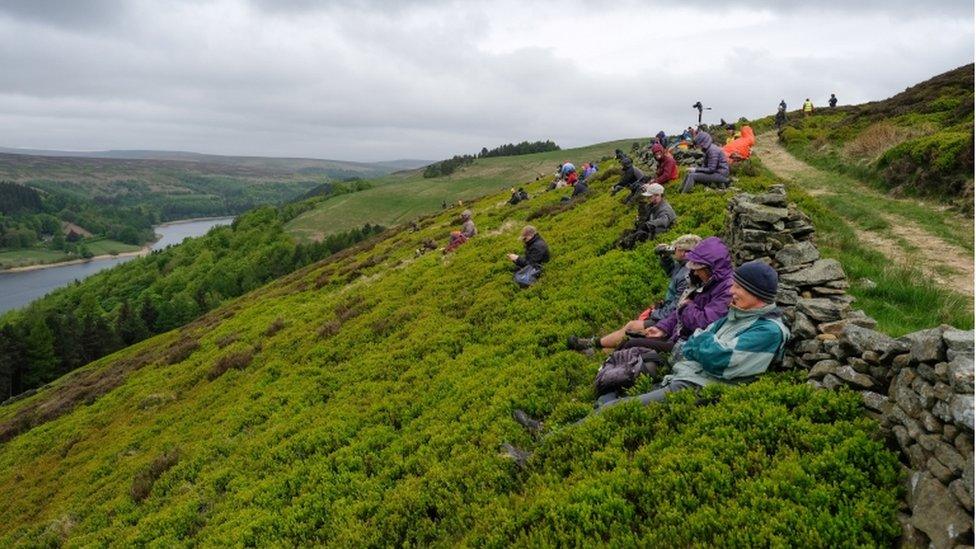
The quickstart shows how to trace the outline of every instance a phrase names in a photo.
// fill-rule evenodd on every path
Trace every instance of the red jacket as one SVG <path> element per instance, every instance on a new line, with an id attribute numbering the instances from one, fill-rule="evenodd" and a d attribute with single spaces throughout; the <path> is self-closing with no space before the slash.
<path id="1" fill-rule="evenodd" d="M 663 185 L 678 178 L 678 168 L 676 162 L 671 154 L 665 151 L 661 145 L 656 143 L 652 147 L 652 153 L 662 152 L 663 154 L 657 165 L 656 177 L 654 182 Z"/>

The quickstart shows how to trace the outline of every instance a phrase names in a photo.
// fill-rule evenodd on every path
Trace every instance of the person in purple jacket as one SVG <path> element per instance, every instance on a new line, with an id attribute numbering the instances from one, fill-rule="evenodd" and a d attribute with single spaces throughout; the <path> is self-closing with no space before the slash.
<path id="1" fill-rule="evenodd" d="M 691 251 L 686 254 L 686 266 L 689 270 L 690 284 L 683 297 L 679 301 L 677 308 L 656 324 L 644 330 L 643 337 L 632 337 L 621 345 L 620 349 L 640 347 L 662 352 L 671 351 L 678 342 L 687 339 L 698 329 L 703 329 L 716 320 L 727 314 L 731 300 L 733 265 L 728 249 L 721 239 L 713 236 L 703 240 Z"/>
<path id="2" fill-rule="evenodd" d="M 704 183 L 715 184 L 722 188 L 728 187 L 730 180 L 730 171 L 727 157 L 721 147 L 715 144 L 709 133 L 700 130 L 694 137 L 693 144 L 704 152 L 704 159 L 701 167 L 692 167 L 688 169 L 680 193 L 687 193 L 691 191 L 695 183 Z"/>

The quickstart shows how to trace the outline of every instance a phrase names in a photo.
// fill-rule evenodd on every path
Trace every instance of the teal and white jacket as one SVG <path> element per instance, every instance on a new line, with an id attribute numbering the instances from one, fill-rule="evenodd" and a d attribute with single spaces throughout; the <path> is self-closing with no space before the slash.
<path id="1" fill-rule="evenodd" d="M 774 359 L 781 358 L 790 335 L 789 331 L 780 319 L 780 313 L 775 305 L 768 305 L 757 309 L 743 310 L 731 306 L 726 316 L 717 320 L 705 328 L 696 330 L 681 348 L 681 360 L 674 365 L 671 375 L 664 377 L 665 386 L 674 381 L 686 381 L 701 386 L 717 383 L 730 383 L 755 376 L 766 371 Z"/>

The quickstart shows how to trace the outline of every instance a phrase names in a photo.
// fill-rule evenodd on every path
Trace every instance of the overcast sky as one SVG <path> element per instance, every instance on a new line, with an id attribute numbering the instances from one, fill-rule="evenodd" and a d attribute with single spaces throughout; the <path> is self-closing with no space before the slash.
<path id="1" fill-rule="evenodd" d="M 405 158 L 436 159 L 510 142 L 552 138 L 564 148 L 689 126 L 696 114 L 690 107 L 698 99 L 710 107 L 705 121 L 770 114 L 784 97 L 792 110 L 808 97 L 821 106 L 833 91 L 843 104 L 886 98 L 913 84 L 973 60 L 974 21 L 972 0 L 921 1 L 915 0 L 717 1 L 713 0 L 521 2 L 242 0 L 200 1 L 86 0 L 0 0 L 0 146 L 79 150 L 116 149 L 169 149 L 211 153 L 366 160 Z"/>

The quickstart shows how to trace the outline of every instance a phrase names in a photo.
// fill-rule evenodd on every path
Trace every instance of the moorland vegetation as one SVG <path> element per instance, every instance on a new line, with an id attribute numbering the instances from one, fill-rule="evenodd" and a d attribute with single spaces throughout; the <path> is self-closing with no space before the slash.
<path id="1" fill-rule="evenodd" d="M 805 119 L 798 112 L 791 115 L 789 125 L 782 131 L 781 138 L 790 153 L 816 166 L 847 174 L 872 183 L 881 189 L 903 195 L 917 195 L 950 202 L 966 212 L 972 213 L 973 191 L 973 154 L 974 132 L 973 118 L 974 66 L 969 64 L 915 85 L 889 99 L 833 109 L 821 108 Z"/>
<path id="2" fill-rule="evenodd" d="M 322 200 L 287 223 L 290 231 L 341 204 L 390 219 L 427 211 L 409 230 L 404 224 L 228 301 L 185 325 L 105 356 L 0 409 L 0 489 L 19 497 L 0 509 L 0 542 L 7 545 L 186 544 L 221 545 L 559 545 L 890 546 L 901 532 L 896 516 L 904 489 L 897 457 L 888 450 L 854 392 L 815 391 L 795 372 L 775 372 L 752 384 L 678 394 L 660 406 L 621 405 L 592 418 L 592 379 L 602 360 L 566 350 L 565 336 L 615 328 L 664 292 L 667 281 L 656 265 L 655 245 L 683 233 L 723 234 L 730 193 L 698 189 L 687 195 L 667 194 L 679 217 L 673 230 L 625 252 L 613 244 L 633 223 L 633 211 L 608 194 L 621 172 L 616 160 L 603 161 L 588 196 L 564 203 L 568 190 L 545 191 L 548 181 L 538 179 L 558 161 L 599 159 L 621 142 L 576 151 L 478 160 L 462 172 L 486 171 L 469 181 L 456 174 L 430 181 L 432 191 L 406 206 L 421 174 L 399 174 L 363 191 Z M 851 288 L 859 305 L 887 332 L 928 328 L 938 319 L 972 318 L 930 283 L 862 248 L 831 207 L 790 184 L 789 195 L 828 236 L 823 255 L 847 259 L 852 250 L 866 253 L 852 269 L 875 277 L 876 285 Z M 511 207 L 506 189 L 463 204 L 472 210 L 481 233 L 450 254 L 418 253 L 426 240 L 442 241 L 459 220 L 461 206 L 439 211 L 441 201 L 521 184 L 533 198 Z M 516 288 L 505 252 L 519 251 L 518 232 L 530 221 L 554 251 L 539 282 L 526 290 Z M 777 180 L 755 158 L 736 167 L 737 189 L 761 192 Z M 551 435 L 536 440 L 511 419 L 516 407 L 544 420 Z M 535 450 L 524 470 L 497 452 L 504 441 Z M 643 377 L 631 391 L 645 391 L 652 380 Z M 327 217 L 335 230 L 350 221 Z"/>
<path id="3" fill-rule="evenodd" d="M 315 203 L 315 199 L 277 208 L 265 205 L 240 216 L 229 226 L 216 227 L 203 237 L 185 240 L 183 244 L 156 251 L 53 292 L 20 310 L 11 311 L 0 317 L 0 398 L 6 398 L 39 386 L 94 360 L 151 336 L 180 327 L 230 299 L 251 291 L 272 280 L 348 247 L 383 231 L 383 227 L 371 225 L 329 236 L 320 242 L 298 244 L 284 232 L 283 225 L 289 219 Z"/>
<path id="4" fill-rule="evenodd" d="M 533 199 L 507 207 L 507 191 L 469 203 L 482 232 L 450 255 L 414 253 L 425 239 L 442 238 L 457 221 L 458 208 L 420 219 L 415 230 L 397 230 L 300 270 L 218 308 L 181 329 L 156 336 L 78 370 L 29 397 L 0 408 L 0 488 L 21 496 L 0 512 L 0 541 L 7 543 L 139 543 L 400 545 L 459 544 L 569 544 L 886 545 L 900 532 L 895 517 L 900 493 L 897 460 L 876 437 L 876 425 L 862 416 L 856 394 L 815 391 L 785 372 L 744 387 L 708 389 L 699 400 L 689 393 L 657 407 L 622 406 L 559 432 L 538 445 L 510 418 L 513 408 L 523 408 L 554 426 L 571 424 L 589 414 L 593 397 L 590 383 L 601 359 L 565 350 L 565 336 L 615 327 L 666 287 L 652 249 L 671 234 L 624 253 L 613 245 L 634 214 L 607 192 L 621 172 L 611 160 L 592 184 L 592 196 L 565 206 L 558 191 L 542 193 L 547 181 L 525 183 Z M 517 249 L 516 234 L 529 217 L 554 250 L 540 282 L 525 291 L 515 288 L 505 253 Z M 728 194 L 698 190 L 671 199 L 680 216 L 673 233 L 721 234 Z M 497 454 L 503 440 L 537 449 L 525 472 Z M 766 172 L 740 176 L 739 188 L 756 192 L 774 182 Z"/>

